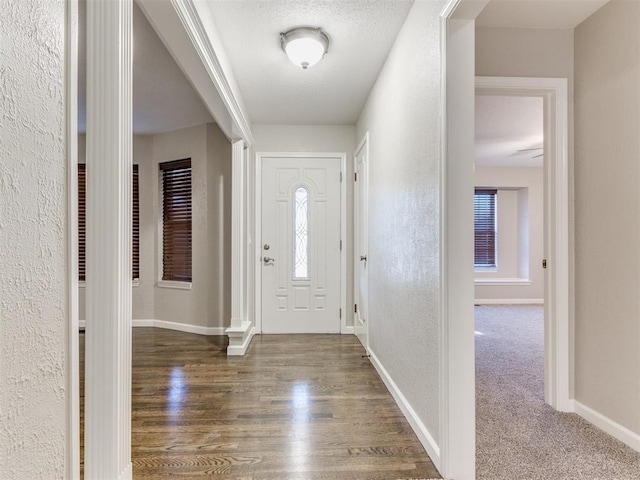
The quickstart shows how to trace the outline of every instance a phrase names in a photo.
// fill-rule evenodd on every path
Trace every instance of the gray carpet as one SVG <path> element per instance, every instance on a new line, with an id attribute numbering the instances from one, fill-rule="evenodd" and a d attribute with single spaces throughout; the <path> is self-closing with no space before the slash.
<path id="1" fill-rule="evenodd" d="M 590 424 L 575 414 L 558 413 L 544 403 L 543 372 L 543 306 L 524 306 L 476 306 L 476 333 L 476 355 L 477 454 L 476 458 L 477 480 L 534 480 L 538 479 L 569 480 L 640 480 L 640 454 Z"/>

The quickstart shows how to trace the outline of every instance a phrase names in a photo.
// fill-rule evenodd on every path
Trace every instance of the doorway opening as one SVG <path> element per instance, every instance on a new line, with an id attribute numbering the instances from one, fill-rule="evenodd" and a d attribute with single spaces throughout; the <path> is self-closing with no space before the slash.
<path id="1" fill-rule="evenodd" d="M 505 97 L 503 102 L 508 103 L 514 99 L 537 98 L 542 100 L 543 132 L 540 144 L 528 146 L 516 146 L 515 153 L 531 157 L 530 162 L 542 152 L 544 160 L 542 169 L 543 197 L 543 227 L 542 256 L 540 265 L 531 265 L 530 273 L 536 268 L 543 269 L 544 329 L 544 401 L 559 411 L 571 411 L 569 384 L 570 380 L 568 297 L 568 170 L 567 79 L 504 77 L 476 77 L 476 93 L 478 97 L 490 96 Z M 526 266 L 521 265 L 517 271 L 521 274 L 514 280 L 522 280 L 522 274 L 528 273 Z M 520 194 L 524 203 L 525 195 L 523 190 Z"/>

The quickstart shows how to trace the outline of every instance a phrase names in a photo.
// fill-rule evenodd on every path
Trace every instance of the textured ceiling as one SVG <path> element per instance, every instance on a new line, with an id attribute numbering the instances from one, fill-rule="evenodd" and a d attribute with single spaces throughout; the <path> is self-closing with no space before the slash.
<path id="1" fill-rule="evenodd" d="M 570 29 L 574 28 L 610 0 L 491 0 L 478 17 L 476 25 L 480 27 L 543 28 Z"/>
<path id="2" fill-rule="evenodd" d="M 249 112 L 250 120 L 255 123 L 286 124 L 355 124 L 370 90 L 407 15 L 413 1 L 396 0 L 235 0 L 209 2 L 220 36 Z M 292 65 L 279 46 L 279 33 L 295 26 L 321 26 L 329 35 L 331 40 L 329 52 L 321 62 L 306 71 Z"/>
<path id="3" fill-rule="evenodd" d="M 133 36 L 134 40 L 133 67 L 133 129 L 135 134 L 150 134 L 164 132 L 214 121 L 198 95 L 165 47 L 137 5 L 134 2 L 133 19 Z M 80 132 L 86 132 L 86 67 L 85 2 L 81 1 L 79 5 L 80 20 L 79 25 L 79 71 L 78 128 Z"/>
<path id="4" fill-rule="evenodd" d="M 475 102 L 476 107 L 475 120 L 475 144 L 476 166 L 503 166 L 540 167 L 543 163 L 543 157 L 532 158 L 542 153 L 542 149 L 523 152 L 517 152 L 521 150 L 543 147 L 543 100 L 539 97 L 526 97 L 477 95 Z"/>

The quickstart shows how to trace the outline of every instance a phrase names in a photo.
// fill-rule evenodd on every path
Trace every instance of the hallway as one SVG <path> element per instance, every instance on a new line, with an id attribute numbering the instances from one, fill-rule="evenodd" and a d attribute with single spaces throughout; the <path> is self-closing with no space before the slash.
<path id="1" fill-rule="evenodd" d="M 263 335 L 255 337 L 246 357 L 226 357 L 227 338 L 220 336 L 205 336 L 153 328 L 133 328 L 132 455 L 134 478 L 197 478 L 214 475 L 218 478 L 265 479 L 369 479 L 439 478 L 438 473 L 388 391 L 367 359 L 356 337 L 339 335 Z"/>

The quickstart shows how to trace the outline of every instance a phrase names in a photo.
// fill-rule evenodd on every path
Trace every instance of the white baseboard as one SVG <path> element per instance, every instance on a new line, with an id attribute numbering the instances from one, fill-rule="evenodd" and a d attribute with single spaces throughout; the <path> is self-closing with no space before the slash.
<path id="1" fill-rule="evenodd" d="M 422 422 L 415 411 L 404 396 L 374 353 L 369 349 L 370 360 L 391 394 L 431 459 L 436 469 L 440 470 L 440 451 L 439 447 L 428 430 Z"/>
<path id="2" fill-rule="evenodd" d="M 130 480 L 133 478 L 132 471 L 132 463 L 129 463 L 126 468 L 122 471 L 118 477 L 118 480 Z"/>
<path id="3" fill-rule="evenodd" d="M 640 435 L 619 424 L 607 417 L 575 400 L 574 401 L 574 412 L 605 432 L 624 443 L 628 446 L 636 451 L 640 452 Z"/>
<path id="4" fill-rule="evenodd" d="M 474 302 L 477 305 L 523 305 L 527 304 L 544 305 L 544 299 L 475 299 Z"/>
<path id="5" fill-rule="evenodd" d="M 132 319 L 132 327 L 151 327 L 167 329 L 209 336 L 217 335 L 224 336 L 225 335 L 225 327 L 205 327 L 154 319 Z M 79 320 L 79 328 L 85 328 L 86 322 L 85 320 Z"/>
<path id="6" fill-rule="evenodd" d="M 346 334 L 344 335 L 351 334 L 351 335 L 355 334 L 355 327 L 353 326 L 344 326 L 341 331 L 341 334 Z"/>

